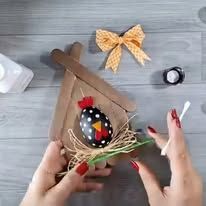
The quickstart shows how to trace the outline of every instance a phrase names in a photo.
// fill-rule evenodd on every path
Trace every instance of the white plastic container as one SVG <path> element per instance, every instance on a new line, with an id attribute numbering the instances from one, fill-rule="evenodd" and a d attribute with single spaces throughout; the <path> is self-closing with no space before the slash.
<path id="1" fill-rule="evenodd" d="M 34 75 L 32 71 L 24 66 L 22 65 L 20 65 L 10 59 L 4 55 L 0 53 L 0 93 L 19 93 L 23 92 L 31 81 Z"/>

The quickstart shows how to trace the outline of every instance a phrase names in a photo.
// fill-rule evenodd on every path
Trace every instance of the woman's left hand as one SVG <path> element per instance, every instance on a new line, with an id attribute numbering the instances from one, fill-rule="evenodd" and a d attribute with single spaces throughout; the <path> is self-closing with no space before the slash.
<path id="1" fill-rule="evenodd" d="M 29 186 L 28 190 L 20 205 L 21 206 L 35 206 L 39 205 L 44 206 L 63 206 L 66 200 L 70 197 L 71 193 L 76 192 L 82 192 L 97 191 L 102 189 L 103 185 L 102 183 L 97 183 L 90 180 L 89 182 L 89 177 L 102 176 L 108 176 L 111 172 L 111 168 L 106 168 L 97 170 L 93 169 L 89 169 L 88 163 L 84 162 L 78 165 L 67 173 L 58 184 L 56 181 L 56 175 L 60 172 L 67 166 L 67 162 L 64 156 L 60 155 L 63 144 L 59 141 L 55 141 L 50 143 L 40 164 L 33 177 L 32 181 Z"/>

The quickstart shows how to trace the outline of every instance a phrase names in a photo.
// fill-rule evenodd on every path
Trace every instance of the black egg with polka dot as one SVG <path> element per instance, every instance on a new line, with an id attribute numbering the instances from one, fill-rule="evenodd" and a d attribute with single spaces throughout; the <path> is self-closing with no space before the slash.
<path id="1" fill-rule="evenodd" d="M 90 106 L 91 107 L 87 107 L 82 110 L 80 118 L 80 126 L 83 133 L 83 136 L 86 141 L 92 146 L 98 148 L 102 148 L 106 146 L 111 142 L 112 138 L 113 131 L 112 126 L 107 116 L 101 111 L 98 108 Z"/>
<path id="2" fill-rule="evenodd" d="M 106 146 L 110 143 L 112 139 L 113 131 L 112 126 L 109 120 L 109 119 L 102 111 L 95 107 L 93 105 L 94 102 L 93 97 L 89 96 L 88 97 L 84 97 L 81 101 L 77 101 L 79 106 L 82 110 L 80 116 L 80 126 L 83 133 L 83 136 L 86 141 L 93 147 L 100 148 L 102 148 Z"/>

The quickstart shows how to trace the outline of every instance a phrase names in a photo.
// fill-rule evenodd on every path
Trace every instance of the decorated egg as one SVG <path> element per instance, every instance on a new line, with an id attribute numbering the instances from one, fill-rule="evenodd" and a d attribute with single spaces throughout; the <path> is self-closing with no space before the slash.
<path id="1" fill-rule="evenodd" d="M 93 106 L 93 98 L 91 97 L 84 97 L 83 100 L 78 102 L 79 106 L 82 110 L 80 116 L 80 127 L 83 133 L 83 136 L 88 143 L 92 146 L 98 148 L 102 148 L 106 146 L 110 143 L 112 139 L 113 129 L 108 117 L 101 111 L 97 108 Z"/>

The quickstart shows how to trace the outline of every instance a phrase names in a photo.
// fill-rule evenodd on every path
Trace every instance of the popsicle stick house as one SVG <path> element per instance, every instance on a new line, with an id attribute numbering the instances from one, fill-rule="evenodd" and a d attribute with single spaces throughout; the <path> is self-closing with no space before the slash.
<path id="1" fill-rule="evenodd" d="M 79 116 L 81 111 L 78 106 L 77 102 L 82 99 L 83 95 L 88 96 L 92 96 L 94 99 L 94 103 L 96 107 L 101 109 L 108 117 L 112 125 L 114 131 L 121 127 L 128 119 L 127 112 L 133 112 L 136 108 L 136 104 L 128 99 L 127 97 L 122 95 L 110 85 L 102 79 L 90 71 L 85 67 L 79 63 L 80 55 L 82 49 L 82 45 L 77 42 L 72 45 L 69 55 L 60 50 L 56 49 L 51 52 L 51 56 L 54 61 L 59 64 L 65 68 L 65 72 L 55 110 L 52 123 L 50 129 L 49 136 L 52 140 L 60 138 L 66 146 L 70 147 L 71 143 L 68 136 L 68 129 L 72 129 L 76 136 L 80 138 L 86 145 L 87 143 L 82 137 L 82 132 L 79 125 Z"/>

